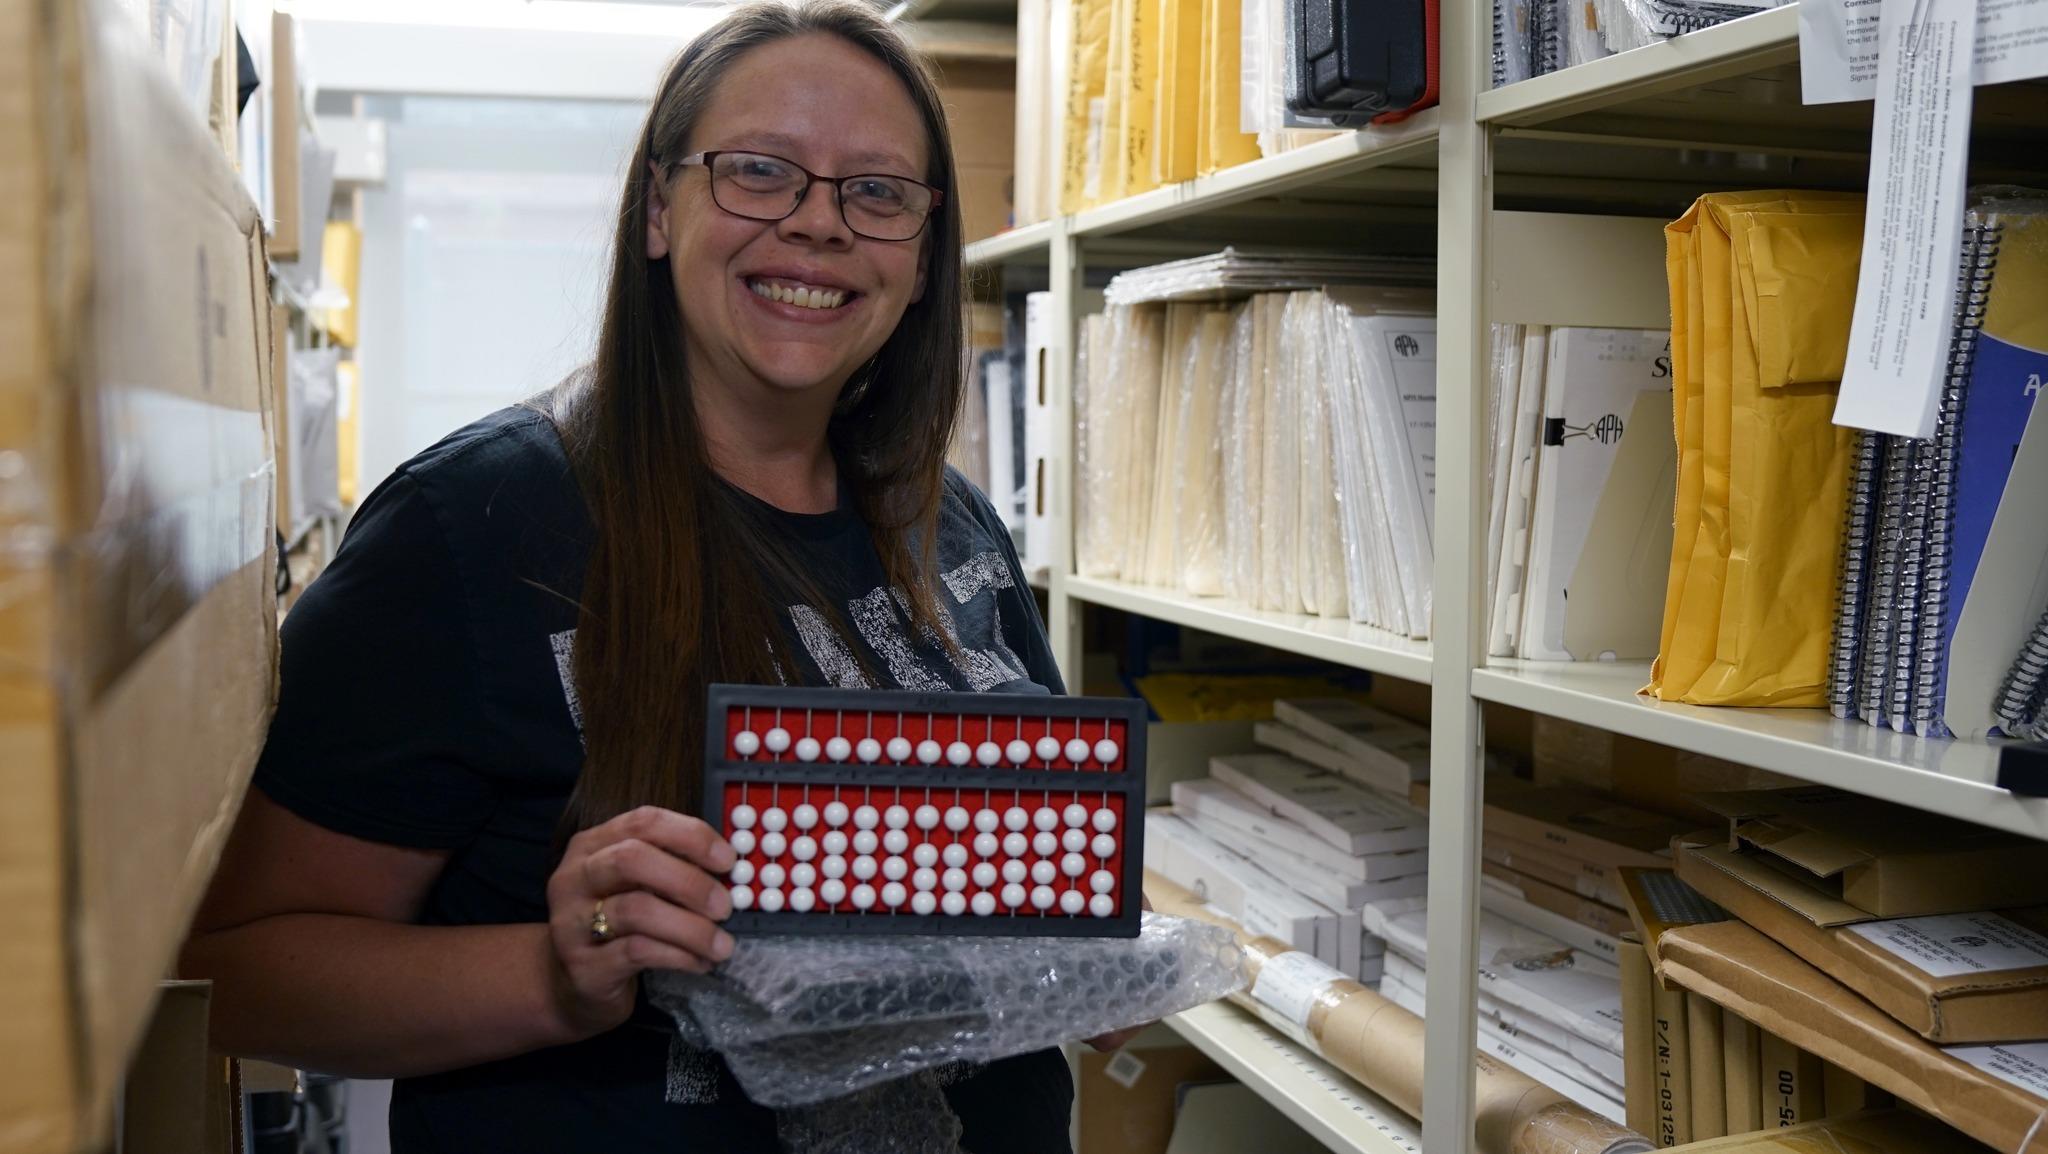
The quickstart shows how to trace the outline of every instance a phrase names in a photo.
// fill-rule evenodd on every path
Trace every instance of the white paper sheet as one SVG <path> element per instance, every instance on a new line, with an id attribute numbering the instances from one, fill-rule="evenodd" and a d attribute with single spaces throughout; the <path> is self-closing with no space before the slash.
<path id="1" fill-rule="evenodd" d="M 1880 0 L 1803 0 L 1798 4 L 1803 101 L 1810 104 L 1873 99 L 1878 85 Z M 1984 85 L 2048 75 L 2048 0 L 1979 0 L 1973 59 L 1973 83 Z"/>

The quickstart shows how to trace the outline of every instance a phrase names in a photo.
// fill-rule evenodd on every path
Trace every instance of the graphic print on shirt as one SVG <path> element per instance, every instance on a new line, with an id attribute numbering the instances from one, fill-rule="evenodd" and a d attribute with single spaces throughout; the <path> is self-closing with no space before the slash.
<path id="1" fill-rule="evenodd" d="M 863 641 L 882 661 L 895 688 L 941 693 L 959 685 L 976 693 L 1030 679 L 1026 665 L 1004 640 L 999 594 L 1016 586 L 1002 554 L 989 549 L 941 576 L 941 583 L 956 607 L 950 609 L 944 596 L 935 603 L 941 625 L 955 645 L 949 650 L 930 626 L 920 627 L 920 645 L 913 645 L 907 626 L 909 617 L 908 598 L 900 589 L 878 587 L 848 603 L 848 616 Z M 813 606 L 793 605 L 788 609 L 800 645 L 828 684 L 841 689 L 876 688 L 842 638 Z M 580 734 L 584 723 L 574 677 L 575 630 L 549 635 L 569 714 Z M 958 679 L 950 679 L 918 651 L 944 655 Z M 963 636 L 986 642 L 984 646 L 968 645 Z"/>

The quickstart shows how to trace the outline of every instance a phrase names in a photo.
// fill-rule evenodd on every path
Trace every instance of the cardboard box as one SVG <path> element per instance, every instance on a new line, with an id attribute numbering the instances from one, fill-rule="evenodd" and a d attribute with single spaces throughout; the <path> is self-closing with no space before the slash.
<path id="1" fill-rule="evenodd" d="M 1695 1141 L 1724 1136 L 1728 1131 L 1721 1009 L 1697 994 L 1688 994 L 1686 998 L 1693 1136 Z"/>
<path id="2" fill-rule="evenodd" d="M 1626 937 L 1622 942 L 1619 963 L 1624 1024 L 1625 1100 L 1626 1121 L 1630 1128 L 1648 1136 L 1657 1132 L 1655 1100 L 1655 1042 L 1654 1004 L 1651 992 L 1652 979 L 1648 959 L 1639 942 Z"/>
<path id="3" fill-rule="evenodd" d="M 1652 985 L 1653 1028 L 1655 1043 L 1653 1054 L 1655 1128 L 1649 1135 L 1658 1148 L 1680 1146 L 1692 1141 L 1692 1115 L 1689 1024 L 1685 992 L 1653 980 Z"/>
<path id="4" fill-rule="evenodd" d="M 1616 937 L 1632 928 L 1628 916 L 1620 910 L 1582 897 L 1556 886 L 1500 866 L 1490 861 L 1481 863 L 1484 875 L 1510 885 L 1520 891 L 1524 900 L 1538 908 L 1550 911 L 1604 935 Z"/>
<path id="5" fill-rule="evenodd" d="M 1825 1117 L 1841 1116 L 1890 1105 L 1889 1096 L 1871 1086 L 1866 1082 L 1833 1063 L 1823 1063 L 1823 1108 Z"/>
<path id="6" fill-rule="evenodd" d="M 1012 210 L 1015 151 L 1015 65 L 1010 62 L 983 60 L 941 60 L 940 91 L 952 139 L 959 185 L 954 191 L 963 215 L 963 240 L 970 242 L 992 236 L 1010 226 Z"/>
<path id="7" fill-rule="evenodd" d="M 1820 1060 L 1777 1035 L 1766 1030 L 1759 1030 L 1760 1093 L 1760 1125 L 1764 1128 L 1785 1128 L 1816 1120 L 1825 1116 L 1824 1076 Z"/>
<path id="8" fill-rule="evenodd" d="M 1815 902 L 1811 888 L 1752 855 L 1734 853 L 1721 846 L 1681 845 L 1677 870 L 1683 880 L 1786 949 L 1827 972 L 1930 1041 L 1949 1043 L 2016 1041 L 2048 1037 L 2048 908 L 1837 926 L 1825 924 L 1840 904 L 1824 897 Z"/>
<path id="9" fill-rule="evenodd" d="M 1364 788 L 1286 756 L 1275 754 L 1251 754 L 1214 758 L 1211 763 L 1211 776 L 1233 787 L 1276 815 L 1305 828 L 1312 836 L 1353 855 L 1417 849 L 1428 845 L 1428 818 L 1401 801 Z"/>
<path id="10" fill-rule="evenodd" d="M 1507 775 L 1490 773 L 1485 781 L 1485 831 L 1543 847 L 1579 860 L 1607 866 L 1667 867 L 1670 840 L 1697 827 L 1692 823 L 1623 804 L 1601 794 L 1579 789 L 1539 787 Z"/>
<path id="11" fill-rule="evenodd" d="M 1584 861 L 1508 836 L 1489 832 L 1482 839 L 1481 854 L 1485 860 L 1619 910 L 1625 906 L 1626 899 L 1618 870 L 1614 867 Z"/>
<path id="12" fill-rule="evenodd" d="M 264 80 L 271 113 L 271 203 L 275 218 L 271 225 L 269 252 L 278 261 L 296 261 L 301 257 L 302 220 L 301 95 L 298 84 L 297 19 L 290 12 L 272 12 L 271 51 L 271 75 Z"/>
<path id="13" fill-rule="evenodd" d="M 1170 788 L 1171 800 L 1179 815 L 1224 841 L 1216 830 L 1228 830 L 1236 840 L 1262 853 L 1271 852 L 1302 863 L 1304 867 L 1325 870 L 1336 876 L 1359 881 L 1378 881 L 1427 874 L 1427 849 L 1410 849 L 1377 854 L 1354 854 L 1308 835 L 1302 827 L 1276 814 L 1224 782 L 1206 777 L 1174 782 Z"/>
<path id="14" fill-rule="evenodd" d="M 1989 1145 L 2004 1150 L 2017 1150 L 2048 1109 L 2048 1099 L 1979 1065 L 2027 1066 L 2025 1054 L 2008 1063 L 1987 1048 L 1939 1049 L 1824 974 L 1741 922 L 1730 921 L 1668 931 L 1663 942 L 1664 976 L 1758 1024 L 1765 1031 L 1823 1061 L 1830 1062 Z M 1821 1108 L 1823 1075 L 1817 1063 L 1799 1074 L 1800 1114 Z M 1766 1116 L 1778 1100 L 1768 1079 L 1773 1065 L 1766 1061 Z"/>
<path id="15" fill-rule="evenodd" d="M 2048 843 L 1825 787 L 1701 795 L 1701 802 L 1729 819 L 1730 849 L 1751 848 L 1801 873 L 1830 895 L 1872 915 L 1891 918 L 2048 904 Z"/>
<path id="16" fill-rule="evenodd" d="M 1693 795 L 1709 792 L 1777 788 L 1796 784 L 1796 779 L 1545 715 L 1533 718 L 1532 775 L 1538 786 L 1574 786 L 1609 794 L 1632 806 L 1689 820 L 1711 822 L 1718 816 L 1697 802 Z"/>
<path id="17" fill-rule="evenodd" d="M 1218 1083 L 1183 1086 L 1179 1109 L 1167 1154 L 1233 1154 L 1254 1148 L 1264 1154 L 1325 1154 L 1327 1148 L 1248 1087 L 1229 1079 Z"/>
<path id="18" fill-rule="evenodd" d="M 121 1121 L 123 1150 L 156 1154 L 237 1154 L 242 1148 L 241 1089 L 236 1062 L 213 1052 L 209 1044 L 210 981 L 173 981 L 164 983 L 155 1012 L 125 1081 Z"/>
<path id="19" fill-rule="evenodd" d="M 1981 1149 L 1961 1138 L 1955 1131 L 1919 1114 L 1901 1110 L 1888 1110 L 1840 1118 L 1814 1121 L 1787 1128 L 1731 1136 L 1687 1147 L 1688 1151 L 1717 1154 L 1962 1154 Z"/>
<path id="20" fill-rule="evenodd" d="M 1430 745 L 1428 729 L 1343 697 L 1280 699 L 1274 702 L 1274 722 L 1261 727 L 1258 736 L 1261 743 L 1281 749 L 1372 788 L 1405 797 L 1413 783 L 1429 779 Z"/>
<path id="21" fill-rule="evenodd" d="M 1162 1039 L 1148 1031 L 1115 1053 L 1103 1054 L 1083 1049 L 1079 1054 L 1077 1154 L 1163 1154 L 1174 1129 L 1177 1090 L 1184 1084 L 1227 1078 L 1227 1074 L 1200 1050 L 1175 1040 L 1171 1034 Z"/>
<path id="22" fill-rule="evenodd" d="M 1723 1013 L 1722 1018 L 1722 1045 L 1727 1131 L 1732 1134 L 1746 1133 L 1762 1128 L 1760 1035 L 1755 1025 L 1735 1014 Z"/>
<path id="23" fill-rule="evenodd" d="M 0 616 L 0 885 L 7 921 L 0 953 L 0 1132 L 9 1151 L 39 1154 L 107 1144 L 118 1088 L 234 817 L 269 720 L 276 658 L 268 314 L 260 220 L 231 167 L 112 3 L 0 6 L 0 193 L 0 455 L 13 464 L 0 486 Z"/>

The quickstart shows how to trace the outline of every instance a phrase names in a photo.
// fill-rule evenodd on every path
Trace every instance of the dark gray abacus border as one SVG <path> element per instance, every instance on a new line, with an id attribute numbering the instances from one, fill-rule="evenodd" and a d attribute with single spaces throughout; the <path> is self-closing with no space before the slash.
<path id="1" fill-rule="evenodd" d="M 748 911 L 732 913 L 723 925 L 736 934 L 802 934 L 959 935 L 1002 937 L 1137 937 L 1141 923 L 1147 706 L 1141 699 L 954 692 L 874 691 L 716 684 L 708 689 L 703 778 L 704 820 L 723 830 L 723 788 L 730 783 L 846 783 L 852 763 L 740 761 L 727 756 L 725 719 L 732 707 L 793 711 L 926 714 L 1071 719 L 1108 719 L 1125 721 L 1124 770 L 1093 773 L 971 766 L 859 766 L 859 782 L 878 786 L 1016 790 L 1020 774 L 1061 773 L 1060 791 L 1121 796 L 1125 799 L 1119 891 L 1123 907 L 1114 918 L 1065 915 L 838 914 Z"/>

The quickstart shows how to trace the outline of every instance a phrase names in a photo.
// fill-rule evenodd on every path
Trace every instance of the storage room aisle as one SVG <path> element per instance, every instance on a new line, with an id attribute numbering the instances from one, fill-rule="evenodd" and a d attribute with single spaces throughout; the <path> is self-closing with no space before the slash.
<path id="1" fill-rule="evenodd" d="M 1619 1154 L 1666 1148 L 1777 1154 L 2025 1153 L 2048 1142 L 2048 452 L 2048 108 L 2048 0 L 1387 0 L 867 0 L 840 25 L 885 46 L 719 101 L 669 71 L 692 43 L 768 58 L 719 38 L 735 5 L 677 0 L 0 0 L 0 690 L 0 883 L 17 915 L 0 942 L 0 1152 L 381 1154 L 426 1149 L 1058 1150 L 1090 1154 Z M 721 458 L 706 406 L 539 410 L 605 373 L 667 384 L 726 370 L 666 354 L 766 318 L 821 403 L 743 410 L 772 437 L 815 426 L 826 505 L 771 501 L 801 469 Z M 897 34 L 924 54 L 954 155 L 915 180 L 885 137 L 922 99 L 788 100 L 889 64 Z M 979 491 L 940 485 L 931 552 L 857 481 L 941 460 Z M 884 363 L 943 375 L 956 350 L 966 369 L 954 423 L 892 400 Z M 920 342 L 965 341 L 911 362 L 835 321 L 895 301 Z M 421 471 L 534 437 L 553 448 L 464 491 Z M 676 116 L 723 116 L 747 129 L 662 150 Z M 409 998 L 346 999 L 407 956 Z M 721 250 L 750 221 L 779 246 L 771 263 Z M 739 281 L 668 259 L 685 244 L 745 267 Z M 676 319 L 713 290 L 752 320 Z M 705 180 L 704 217 L 667 211 L 680 179 Z M 776 525 L 854 559 L 760 544 Z M 759 620 L 766 646 L 719 647 L 730 622 Z M 845 566 L 877 574 L 867 597 L 831 594 Z M 401 953 L 423 926 L 470 946 Z"/>

